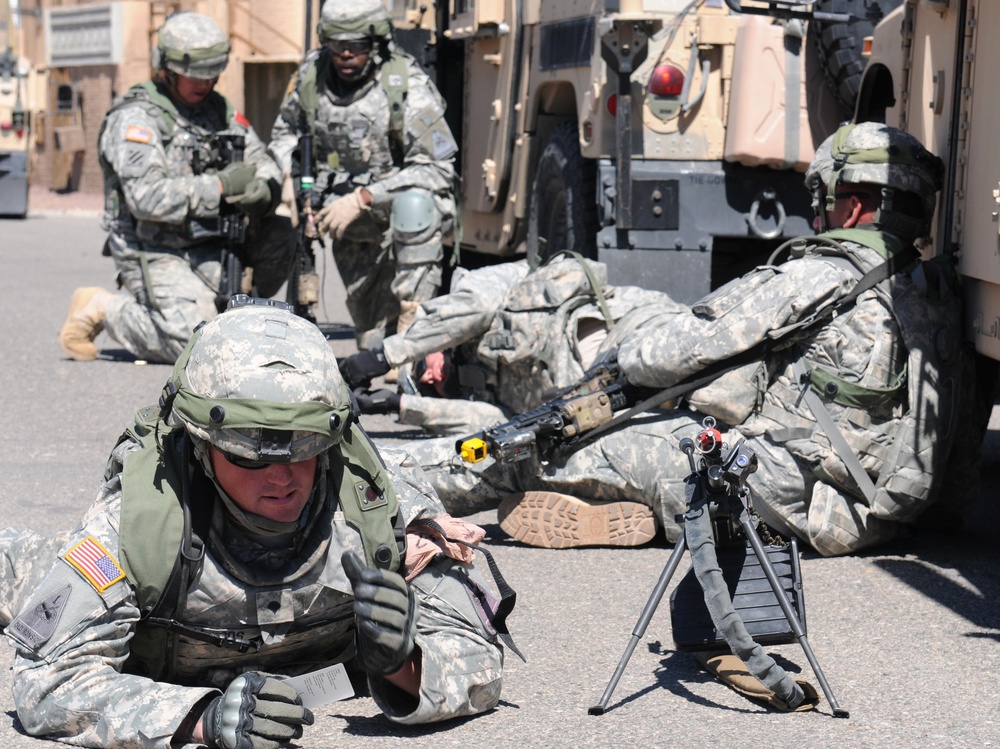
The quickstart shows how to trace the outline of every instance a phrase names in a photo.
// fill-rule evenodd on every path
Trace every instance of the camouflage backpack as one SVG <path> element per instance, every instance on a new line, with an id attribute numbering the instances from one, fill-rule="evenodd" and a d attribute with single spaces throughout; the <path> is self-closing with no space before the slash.
<path id="1" fill-rule="evenodd" d="M 804 384 L 783 394 L 770 389 L 771 397 L 804 397 L 817 422 L 814 431 L 825 435 L 831 446 L 831 456 L 823 461 L 823 470 L 845 485 L 854 484 L 877 517 L 895 521 L 911 520 L 928 505 L 928 500 L 935 496 L 953 467 L 973 446 L 963 444 L 960 451 L 955 449 L 955 437 L 962 422 L 974 422 L 969 410 L 976 384 L 969 346 L 964 342 L 961 291 L 953 257 L 943 255 L 900 269 L 887 283 L 873 286 L 895 318 L 906 349 L 906 365 L 894 385 L 877 391 L 847 381 L 804 357 L 793 363 L 793 370 Z M 851 263 L 858 278 L 871 270 L 858 264 L 853 252 L 838 243 L 845 240 L 870 247 L 886 258 L 903 257 L 894 235 L 858 229 L 839 229 L 823 235 L 832 242 L 810 250 Z M 860 437 L 866 444 L 854 444 L 842 433 L 827 410 L 826 403 L 835 403 L 847 409 L 843 417 L 859 429 L 871 426 L 870 439 Z M 889 440 L 883 433 L 886 427 L 872 424 L 871 409 L 898 402 L 904 410 L 895 421 Z M 882 463 L 874 482 L 862 467 L 857 453 L 862 450 Z M 815 322 L 806 320 L 781 333 L 792 338 Z"/>
<path id="2" fill-rule="evenodd" d="M 582 379 L 584 372 L 576 346 L 576 336 L 568 334 L 573 313 L 581 307 L 596 302 L 608 330 L 615 322 L 605 298 L 614 291 L 607 285 L 606 268 L 603 264 L 587 260 L 574 253 L 557 253 L 550 261 L 529 273 L 509 294 L 501 310 L 494 318 L 490 329 L 481 339 L 475 356 L 489 369 L 495 382 L 498 401 L 515 411 L 523 411 L 538 405 L 547 391 L 573 385 Z"/>

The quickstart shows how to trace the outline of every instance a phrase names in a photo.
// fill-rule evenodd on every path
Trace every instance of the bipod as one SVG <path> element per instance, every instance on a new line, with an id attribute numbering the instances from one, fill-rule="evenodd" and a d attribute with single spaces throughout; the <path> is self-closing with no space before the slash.
<path id="1" fill-rule="evenodd" d="M 706 483 L 710 494 L 722 494 L 719 502 L 711 504 L 713 526 L 717 534 L 725 534 L 737 524 L 748 541 L 793 634 L 805 654 L 835 717 L 849 717 L 849 712 L 841 707 L 831 689 L 809 643 L 803 626 L 784 590 L 752 520 L 749 493 L 744 485 L 746 477 L 757 468 L 756 456 L 741 440 L 722 462 L 718 458 L 721 448 L 721 436 L 714 428 L 714 421 L 706 420 L 706 429 L 699 438 L 704 449 L 706 432 L 713 440 L 711 450 L 715 455 L 715 461 L 705 460 L 699 470 L 694 460 L 695 444 L 691 439 L 682 440 L 680 447 L 687 453 L 692 470 L 692 480 L 699 481 L 699 488 L 690 494 L 687 508 L 689 512 L 695 503 L 705 501 Z M 644 636 L 649 623 L 661 601 L 688 545 L 682 533 L 642 611 L 622 656 L 600 700 L 587 710 L 590 715 L 604 715 L 611 697 L 638 643 Z"/>

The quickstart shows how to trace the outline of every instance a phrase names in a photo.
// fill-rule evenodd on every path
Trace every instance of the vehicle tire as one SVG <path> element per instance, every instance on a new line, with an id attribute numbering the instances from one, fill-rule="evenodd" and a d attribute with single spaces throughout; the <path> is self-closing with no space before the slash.
<path id="1" fill-rule="evenodd" d="M 596 234 L 598 226 L 596 199 L 596 165 L 592 160 L 584 159 L 580 152 L 577 130 L 575 122 L 564 122 L 554 129 L 539 157 L 530 201 L 527 247 L 529 262 L 543 262 L 560 250 L 571 250 L 587 258 L 596 259 Z"/>
<path id="2" fill-rule="evenodd" d="M 866 61 L 862 56 L 864 38 L 871 35 L 874 27 L 883 17 L 901 4 L 903 0 L 819 0 L 813 10 L 831 13 L 846 13 L 863 20 L 847 22 L 811 21 L 809 34 L 813 39 L 824 74 L 837 100 L 846 111 L 853 115 Z"/>

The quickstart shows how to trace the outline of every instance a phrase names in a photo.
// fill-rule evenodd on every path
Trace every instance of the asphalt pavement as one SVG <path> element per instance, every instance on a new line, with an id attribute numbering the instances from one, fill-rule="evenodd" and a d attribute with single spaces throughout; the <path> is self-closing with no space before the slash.
<path id="1" fill-rule="evenodd" d="M 317 709 L 317 722 L 296 745 L 304 749 L 406 747 L 630 747 L 959 748 L 1000 746 L 1000 570 L 998 566 L 1000 461 L 1000 422 L 996 410 L 985 445 L 984 489 L 958 532 L 919 527 L 891 545 L 855 556 L 825 559 L 808 550 L 801 555 L 808 641 L 837 701 L 850 717 L 834 717 L 826 699 L 814 713 L 776 713 L 741 697 L 700 670 L 692 655 L 674 649 L 667 598 L 656 608 L 603 715 L 587 713 L 602 695 L 672 550 L 660 539 L 640 549 L 539 550 L 519 545 L 501 534 L 493 510 L 471 517 L 488 531 L 485 543 L 519 597 L 509 625 L 527 663 L 508 652 L 501 703 L 487 715 L 409 729 L 388 722 L 366 695 Z M 9 526 L 46 531 L 73 526 L 96 495 L 110 448 L 139 406 L 155 402 L 171 368 L 135 362 L 103 334 L 97 341 L 102 357 L 90 364 L 67 360 L 56 340 L 71 292 L 79 285 L 113 285 L 113 262 L 99 254 L 103 239 L 97 215 L 87 209 L 63 213 L 34 209 L 25 220 L 0 220 L 0 319 L 4 320 L 0 366 L 0 512 Z M 323 264 L 325 295 L 320 318 L 338 356 L 354 352 L 354 341 L 335 271 Z M 10 690 L 11 649 L 0 644 L 0 747 L 33 749 L 53 745 L 27 736 L 17 719 Z M 794 643 L 766 648 L 782 666 L 819 686 L 802 648 Z M 367 423 L 376 438 L 397 442 L 420 437 L 385 416 Z M 670 584 L 671 590 L 688 568 L 686 555 Z"/>

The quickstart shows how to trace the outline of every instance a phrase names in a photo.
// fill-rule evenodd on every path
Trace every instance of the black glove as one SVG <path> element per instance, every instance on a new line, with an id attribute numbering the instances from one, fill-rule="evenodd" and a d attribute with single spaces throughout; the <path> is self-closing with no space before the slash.
<path id="1" fill-rule="evenodd" d="M 256 177 L 250 181 L 241 197 L 234 200 L 234 205 L 242 212 L 253 217 L 260 217 L 269 213 L 275 203 L 274 196 L 275 194 L 269 182 Z"/>
<path id="2" fill-rule="evenodd" d="M 386 360 L 384 352 L 380 349 L 362 351 L 341 360 L 339 366 L 341 374 L 350 389 L 355 390 L 369 387 L 373 378 L 386 374 L 391 369 Z"/>
<path id="3" fill-rule="evenodd" d="M 203 718 L 203 730 L 205 743 L 214 749 L 276 749 L 294 739 L 302 738 L 303 725 L 312 725 L 314 721 L 312 711 L 301 706 L 301 699 L 296 690 L 274 677 L 256 672 L 247 672 L 234 679 L 221 696 L 215 698 L 206 709 Z"/>
<path id="4" fill-rule="evenodd" d="M 254 177 L 257 168 L 254 164 L 243 162 L 233 162 L 222 169 L 217 175 L 222 185 L 222 197 L 228 197 L 243 194 Z"/>
<path id="5" fill-rule="evenodd" d="M 373 391 L 359 390 L 355 393 L 360 410 L 362 414 L 381 414 L 398 413 L 401 405 L 401 394 L 388 389 L 377 389 Z"/>
<path id="6" fill-rule="evenodd" d="M 400 575 L 390 571 L 367 568 L 355 552 L 347 551 L 342 556 L 342 564 L 353 589 L 356 626 L 357 664 L 367 673 L 375 675 L 391 674 L 399 670 L 413 649 L 417 615 L 417 606 L 413 592 Z"/>

